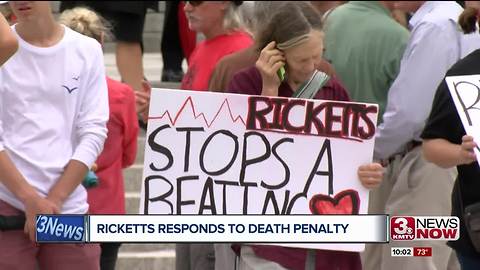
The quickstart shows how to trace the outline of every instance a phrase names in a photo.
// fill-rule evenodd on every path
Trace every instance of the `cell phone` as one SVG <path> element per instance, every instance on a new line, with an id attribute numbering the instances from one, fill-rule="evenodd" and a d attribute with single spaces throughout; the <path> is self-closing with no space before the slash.
<path id="1" fill-rule="evenodd" d="M 285 79 L 285 74 L 286 72 L 284 67 L 280 67 L 277 71 L 277 74 L 280 80 L 280 82 L 283 82 Z M 282 51 L 278 48 L 276 48 L 276 49 Z"/>
<path id="2" fill-rule="evenodd" d="M 285 69 L 286 68 L 282 67 L 277 71 L 277 75 L 278 75 L 281 82 L 283 82 L 285 79 Z"/>

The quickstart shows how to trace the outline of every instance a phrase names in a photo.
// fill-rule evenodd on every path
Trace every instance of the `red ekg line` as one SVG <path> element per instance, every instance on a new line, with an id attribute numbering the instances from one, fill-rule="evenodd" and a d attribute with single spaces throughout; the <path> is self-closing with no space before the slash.
<path id="1" fill-rule="evenodd" d="M 226 105 L 231 119 L 234 124 L 239 120 L 246 126 L 245 120 L 239 115 L 235 118 L 233 115 L 229 102 L 227 98 L 225 98 L 215 115 L 211 122 L 209 123 L 205 116 L 203 112 L 198 114 L 197 113 L 191 95 L 185 101 L 182 106 L 176 114 L 174 119 L 167 109 L 161 116 L 157 117 L 149 117 L 148 120 L 159 119 L 163 119 L 166 115 L 169 119 L 170 123 L 174 126 L 182 113 L 188 104 L 189 104 L 193 112 L 194 119 L 197 119 L 201 117 L 204 121 L 207 127 L 210 128 L 217 118 L 222 110 L 222 108 Z"/>

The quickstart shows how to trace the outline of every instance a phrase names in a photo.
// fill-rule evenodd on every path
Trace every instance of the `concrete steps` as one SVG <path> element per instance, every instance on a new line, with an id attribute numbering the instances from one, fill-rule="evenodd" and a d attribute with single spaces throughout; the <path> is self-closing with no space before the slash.
<path id="1" fill-rule="evenodd" d="M 139 212 L 140 199 L 140 195 L 139 192 L 129 192 L 125 194 L 126 206 L 126 212 L 129 214 L 138 214 Z"/>
<path id="2" fill-rule="evenodd" d="M 121 249 L 125 252 L 144 252 L 161 251 L 165 251 L 163 252 L 174 250 L 175 248 L 175 244 L 164 244 L 160 246 L 157 244 L 123 244 Z"/>
<path id="3" fill-rule="evenodd" d="M 123 251 L 123 247 L 121 247 L 118 257 L 116 268 L 118 270 L 159 270 L 170 270 L 175 269 L 175 249 L 167 250 L 147 251 L 143 252 L 135 251 L 131 252 L 127 251 Z"/>
<path id="4" fill-rule="evenodd" d="M 144 134 L 140 134 L 142 135 L 138 137 L 137 146 L 137 153 L 135 163 L 131 168 L 135 168 L 140 167 L 135 165 L 140 165 L 141 168 L 143 168 L 144 156 L 145 149 L 145 145 L 146 139 Z M 144 133 L 143 129 L 141 132 Z"/>
<path id="5" fill-rule="evenodd" d="M 136 164 L 125 170 L 123 176 L 124 174 L 125 184 L 124 182 L 126 195 L 139 193 L 141 189 L 141 182 L 143 166 L 144 165 Z"/>

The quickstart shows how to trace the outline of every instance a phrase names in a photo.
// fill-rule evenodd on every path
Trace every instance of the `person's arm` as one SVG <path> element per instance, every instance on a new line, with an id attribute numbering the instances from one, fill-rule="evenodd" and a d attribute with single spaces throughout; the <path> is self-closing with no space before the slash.
<path id="1" fill-rule="evenodd" d="M 450 38 L 435 25 L 422 25 L 412 33 L 410 44 L 402 60 L 399 74 L 389 90 L 386 110 L 383 116 L 383 122 L 377 130 L 374 155 L 375 159 L 385 159 L 402 150 L 408 142 L 412 140 L 417 133 L 422 130 L 429 113 L 435 91 L 446 72 L 457 59 L 458 51 Z"/>
<path id="2" fill-rule="evenodd" d="M 139 118 L 140 117 L 145 123 L 148 119 L 148 116 L 150 103 L 151 93 L 151 88 L 150 86 L 146 88 L 144 84 L 150 85 L 149 84 L 146 80 L 142 80 L 142 91 L 135 91 L 136 109 Z"/>
<path id="3" fill-rule="evenodd" d="M 38 196 L 36 191 L 25 179 L 15 166 L 6 152 L 3 149 L 0 153 L 0 171 L 2 171 L 2 176 L 0 177 L 0 181 L 18 198 L 24 203 L 29 197 L 33 197 Z"/>
<path id="4" fill-rule="evenodd" d="M 446 82 L 447 81 L 443 80 L 436 92 L 429 117 L 421 136 L 423 139 L 423 154 L 426 160 L 444 168 L 449 168 L 463 164 L 469 164 L 477 159 L 473 150 L 476 146 L 472 136 L 465 135 L 465 131 Z M 454 76 L 461 75 L 476 74 L 475 69 L 466 67 L 464 63 L 460 62 L 447 72 L 447 76 Z"/>
<path id="5" fill-rule="evenodd" d="M 8 23 L 2 14 L 0 14 L 0 66 L 1 66 L 17 51 L 18 47 L 18 42 Z"/>
<path id="6" fill-rule="evenodd" d="M 41 197 L 37 192 L 34 187 L 29 184 L 20 172 L 19 172 L 2 146 L 2 150 L 0 152 L 0 170 L 2 173 L 0 178 L 0 182 L 7 187 L 7 189 L 13 193 L 23 204 L 25 209 L 26 224 L 25 222 L 24 232 L 28 234 L 31 241 L 35 241 L 35 222 L 37 214 L 59 214 L 59 209 L 53 202 Z"/>
<path id="7" fill-rule="evenodd" d="M 423 151 L 425 159 L 443 168 L 450 168 L 458 165 L 462 165 L 469 164 L 477 160 L 474 151 L 476 144 L 473 140 L 472 136 L 466 135 L 462 137 L 462 145 L 454 144 L 444 139 L 430 139 L 424 140 L 423 145 Z"/>
<path id="8" fill-rule="evenodd" d="M 64 202 L 83 180 L 88 172 L 88 167 L 84 163 L 77 160 L 70 160 L 68 164 L 67 164 L 63 173 L 59 180 L 56 183 L 50 190 L 47 199 L 52 202 L 60 209 L 61 209 Z"/>
<path id="9" fill-rule="evenodd" d="M 61 209 L 63 203 L 83 180 L 88 170 L 93 164 L 103 149 L 103 145 L 107 135 L 106 123 L 109 117 L 108 94 L 102 51 L 99 43 L 91 50 L 94 60 L 89 71 L 85 73 L 87 82 L 83 99 L 75 121 L 75 133 L 77 144 L 74 149 L 73 155 L 60 178 L 51 189 L 47 197 Z"/>
<path id="10" fill-rule="evenodd" d="M 123 169 L 133 164 L 135 161 L 137 150 L 137 139 L 139 127 L 135 107 L 135 98 L 133 90 L 129 87 L 128 87 L 123 105 L 122 111 L 123 133 L 123 140 L 122 144 L 123 148 L 122 167 Z"/>

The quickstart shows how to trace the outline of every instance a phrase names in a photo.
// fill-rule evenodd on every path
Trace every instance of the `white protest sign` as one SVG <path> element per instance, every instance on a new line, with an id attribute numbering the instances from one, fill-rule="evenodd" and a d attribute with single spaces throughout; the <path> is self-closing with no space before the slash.
<path id="1" fill-rule="evenodd" d="M 372 159 L 378 106 L 369 104 L 259 96 L 254 96 L 161 89 L 153 89 L 152 93 L 146 142 L 140 214 L 195 214 L 199 215 L 222 214 L 366 214 L 368 207 L 368 190 L 363 187 L 357 177 L 357 169 L 360 165 L 370 163 Z M 331 249 L 359 250 L 346 244 L 320 247 Z"/>
<path id="2" fill-rule="evenodd" d="M 458 113 L 462 122 L 464 128 L 467 134 L 473 137 L 475 142 L 480 143 L 480 75 L 468 75 L 464 76 L 454 76 L 446 77 L 446 82 Z M 479 148 L 478 147 L 474 149 L 476 156 L 480 156 Z M 480 160 L 476 161 L 480 163 Z"/>

